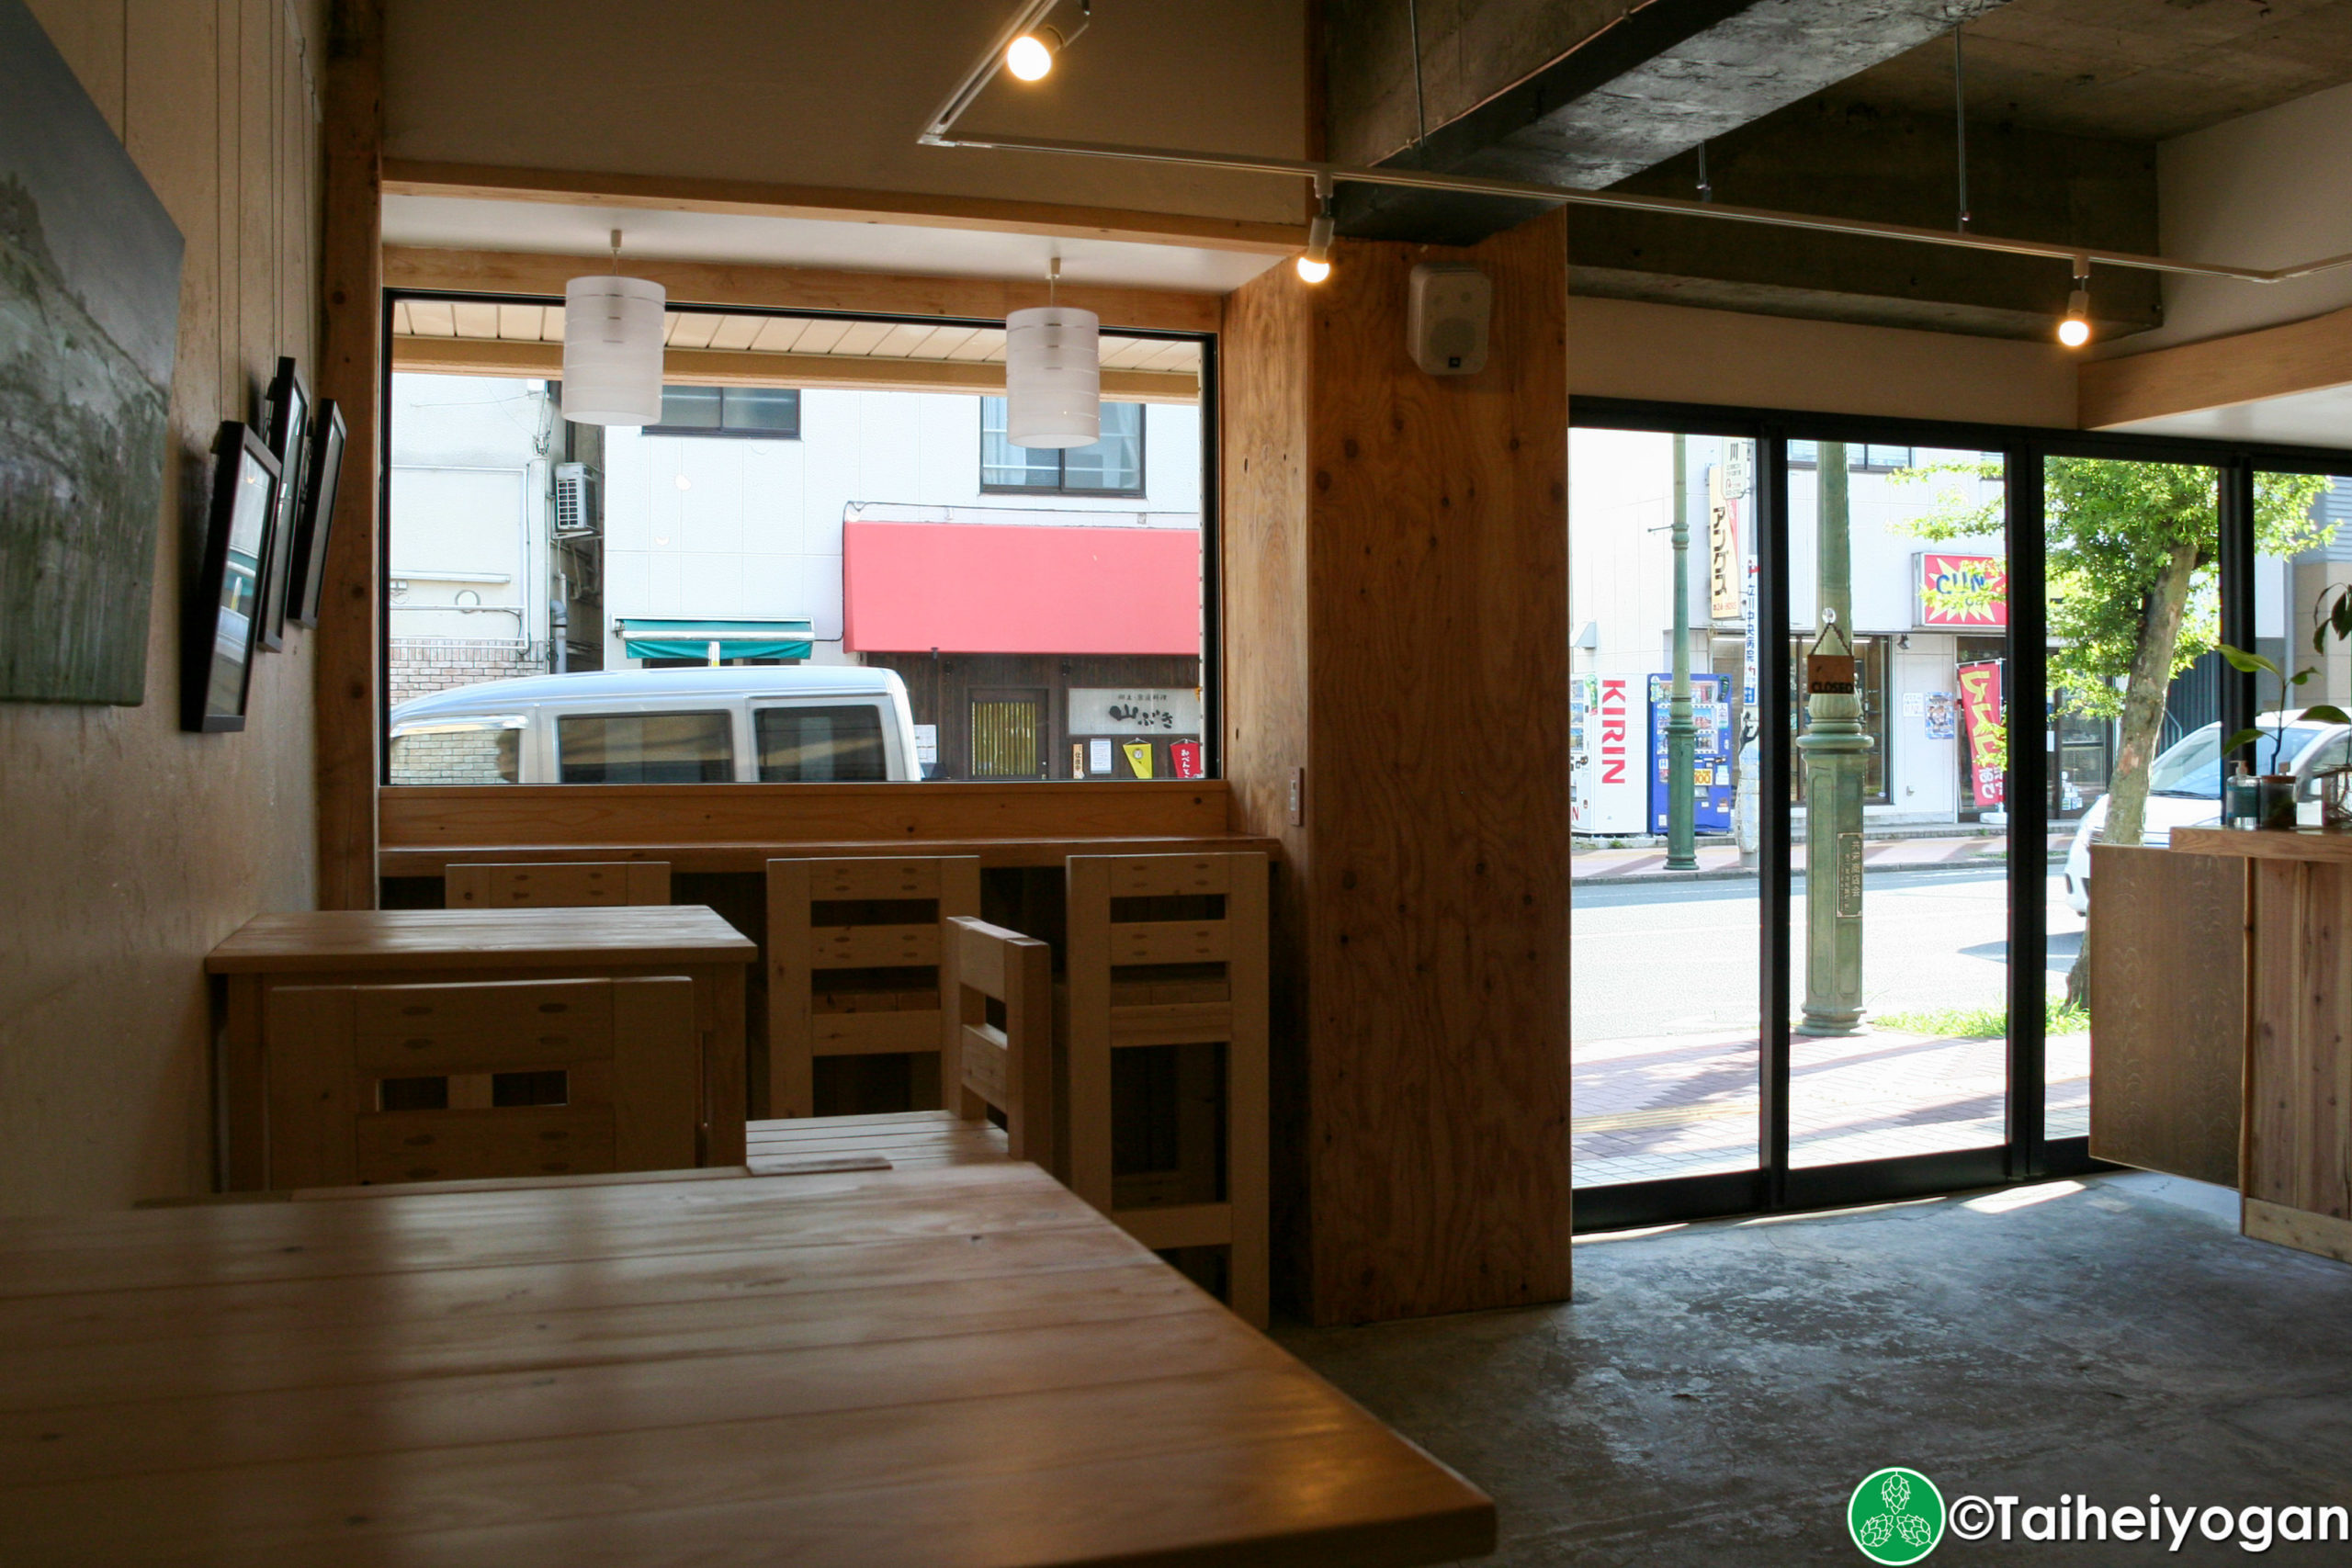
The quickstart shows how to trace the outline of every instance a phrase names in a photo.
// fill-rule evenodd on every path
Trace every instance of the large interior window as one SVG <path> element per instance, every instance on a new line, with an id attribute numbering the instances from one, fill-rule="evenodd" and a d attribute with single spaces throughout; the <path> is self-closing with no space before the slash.
<path id="1" fill-rule="evenodd" d="M 386 784 L 396 785 L 719 781 L 886 784 L 958 779 L 1127 781 L 1213 777 L 1216 759 L 1212 442 L 1201 399 L 1215 383 L 1207 338 L 1107 332 L 1100 343 L 1123 400 L 1102 404 L 1100 440 L 1080 449 L 1025 448 L 1010 441 L 1002 324 L 673 308 L 665 341 L 710 367 L 707 384 L 665 386 L 658 421 L 639 428 L 577 423 L 565 417 L 560 302 L 397 297 L 390 310 L 385 598 Z M 724 715 L 753 754 L 725 764 L 642 718 L 682 710 Z M 600 739 L 564 743 L 560 715 Z M 763 384 L 776 364 L 794 366 L 796 386 Z"/>

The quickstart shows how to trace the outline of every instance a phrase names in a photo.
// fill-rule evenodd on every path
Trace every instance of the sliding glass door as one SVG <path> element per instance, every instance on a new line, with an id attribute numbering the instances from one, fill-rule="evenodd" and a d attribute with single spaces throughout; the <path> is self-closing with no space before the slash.
<path id="1" fill-rule="evenodd" d="M 1571 443 L 1571 578 L 1574 650 L 1573 1147 L 1583 1228 L 1941 1190 L 2084 1168 L 2091 1163 L 2090 1038 L 2098 1003 L 2082 967 L 2092 842 L 2164 843 L 2171 827 L 2214 818 L 2230 761 L 2295 773 L 2311 819 L 2329 791 L 2352 799 L 2352 729 L 2301 714 L 2314 701 L 2352 707 L 2352 655 L 2311 648 L 2314 615 L 2352 587 L 2352 486 L 2324 477 L 2347 462 L 2325 452 L 2233 450 L 2184 441 L 1584 402 Z M 2231 668 L 2222 644 L 2313 675 L 2294 689 Z M 2224 743 L 2260 716 L 2267 736 L 2233 753 Z"/>

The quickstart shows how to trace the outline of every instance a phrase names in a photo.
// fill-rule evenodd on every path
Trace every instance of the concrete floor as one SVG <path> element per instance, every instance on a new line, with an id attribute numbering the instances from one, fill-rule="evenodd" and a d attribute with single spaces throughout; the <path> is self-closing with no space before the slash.
<path id="1" fill-rule="evenodd" d="M 1849 1495 L 1873 1470 L 1899 1463 L 1928 1475 L 1950 1505 L 1963 1495 L 2020 1497 L 2011 1540 L 1942 1539 L 1937 1563 L 2244 1562 L 2237 1536 L 2216 1545 L 2188 1528 L 2185 1543 L 2027 1541 L 2020 1510 L 2083 1493 L 2093 1506 L 2352 1506 L 2352 1268 L 2237 1236 L 2233 1192 L 2136 1172 L 1831 1214 L 1579 1238 L 1574 1303 L 1344 1330 L 1288 1332 L 1283 1342 L 1359 1401 L 1496 1495 L 1502 1523 L 1498 1565 L 1865 1563 L 1844 1529 Z M 2264 1561 L 2352 1562 L 2352 1546 L 2273 1540 Z"/>

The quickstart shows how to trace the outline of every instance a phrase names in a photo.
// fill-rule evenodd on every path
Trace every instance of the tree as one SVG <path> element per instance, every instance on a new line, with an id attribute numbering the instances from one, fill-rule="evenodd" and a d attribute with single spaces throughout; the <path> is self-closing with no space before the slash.
<path id="1" fill-rule="evenodd" d="M 2045 461 L 2044 505 L 2050 684 L 2067 714 L 2118 722 L 2118 745 L 2109 778 L 2104 842 L 2135 845 L 2142 839 L 2149 766 L 2158 744 L 2171 681 L 2216 644 L 2219 619 L 2216 567 L 2219 535 L 2216 472 L 2205 467 L 2052 457 Z M 2254 531 L 2258 553 L 2283 557 L 2312 547 L 2333 527 L 2310 514 L 2326 481 L 2315 476 L 2256 474 Z M 2007 514 L 2002 500 L 1975 503 L 1958 487 L 1948 487 L 1938 510 L 1909 526 L 1921 538 L 1938 542 L 2001 536 Z M 1916 479 L 1937 474 L 2001 479 L 2003 465 L 1994 458 L 1909 471 Z"/>

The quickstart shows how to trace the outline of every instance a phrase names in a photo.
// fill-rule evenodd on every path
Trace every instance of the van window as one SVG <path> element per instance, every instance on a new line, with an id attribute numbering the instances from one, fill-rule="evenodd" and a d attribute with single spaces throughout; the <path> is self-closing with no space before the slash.
<path id="1" fill-rule="evenodd" d="M 733 773 L 729 716 L 724 713 L 655 713 L 565 716 L 558 720 L 561 784 L 680 784 L 731 782 Z"/>
<path id="2" fill-rule="evenodd" d="M 882 782 L 888 777 L 879 709 L 870 705 L 761 708 L 754 714 L 761 782 Z"/>
<path id="3" fill-rule="evenodd" d="M 520 719 L 500 716 L 400 727 L 390 740 L 388 762 L 390 782 L 394 784 L 448 785 L 516 784 L 519 777 Z"/>

